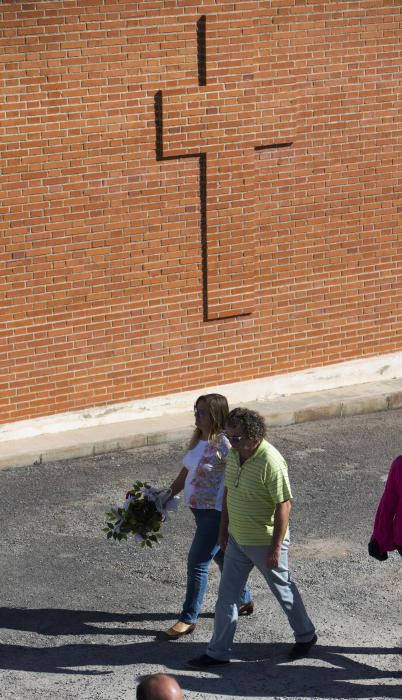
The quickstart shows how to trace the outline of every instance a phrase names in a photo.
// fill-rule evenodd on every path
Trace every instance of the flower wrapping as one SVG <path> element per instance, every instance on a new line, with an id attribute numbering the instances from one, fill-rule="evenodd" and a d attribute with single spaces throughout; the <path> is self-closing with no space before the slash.
<path id="1" fill-rule="evenodd" d="M 135 541 L 140 543 L 142 547 L 151 547 L 163 537 L 161 530 L 162 523 L 168 519 L 168 514 L 176 512 L 179 500 L 178 496 L 172 497 L 170 490 L 153 488 L 149 484 L 137 481 L 127 493 L 123 504 L 114 506 L 106 515 L 107 519 L 106 526 L 103 531 L 107 534 L 107 538 L 120 541 L 123 539 L 127 540 L 128 535 L 133 535 Z"/>

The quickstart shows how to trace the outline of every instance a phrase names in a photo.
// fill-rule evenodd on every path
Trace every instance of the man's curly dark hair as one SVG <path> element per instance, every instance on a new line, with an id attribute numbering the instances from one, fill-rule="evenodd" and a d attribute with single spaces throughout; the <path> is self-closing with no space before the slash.
<path id="1" fill-rule="evenodd" d="M 230 411 L 225 422 L 227 426 L 236 429 L 240 429 L 242 433 L 248 440 L 257 441 L 261 441 L 266 435 L 266 427 L 264 419 L 260 414 L 255 411 L 245 408 L 238 407 Z"/>

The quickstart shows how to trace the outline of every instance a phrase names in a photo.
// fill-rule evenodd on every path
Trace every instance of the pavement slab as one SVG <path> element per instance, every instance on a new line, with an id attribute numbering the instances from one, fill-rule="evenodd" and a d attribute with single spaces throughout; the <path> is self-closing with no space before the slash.
<path id="1" fill-rule="evenodd" d="M 193 414 L 191 410 L 186 412 L 118 422 L 107 422 L 95 427 L 84 427 L 72 430 L 61 431 L 12 440 L 0 440 L 0 469 L 25 466 L 72 458 L 84 457 L 116 451 L 184 440 L 193 426 Z M 244 403 L 240 399 L 238 405 L 248 406 L 264 415 L 268 427 L 283 426 L 336 417 L 396 409 L 402 407 L 402 379 L 391 380 L 359 384 L 322 391 L 274 397 L 270 399 Z"/>

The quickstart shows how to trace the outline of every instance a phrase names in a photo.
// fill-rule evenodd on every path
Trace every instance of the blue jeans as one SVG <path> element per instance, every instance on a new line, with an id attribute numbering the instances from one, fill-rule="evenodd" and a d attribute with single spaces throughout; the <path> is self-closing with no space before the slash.
<path id="1" fill-rule="evenodd" d="M 296 642 L 309 642 L 315 634 L 315 628 L 306 611 L 299 592 L 290 575 L 288 568 L 288 551 L 289 539 L 284 539 L 281 548 L 281 555 L 278 568 L 274 569 L 269 569 L 266 564 L 268 546 L 241 546 L 230 535 L 225 553 L 224 568 L 221 579 L 215 611 L 214 630 L 213 636 L 208 646 L 207 652 L 209 656 L 222 660 L 230 660 L 233 639 L 235 634 L 238 616 L 238 603 L 242 588 L 254 566 L 259 570 L 264 577 L 268 586 L 283 610 L 293 631 Z"/>
<path id="2" fill-rule="evenodd" d="M 196 529 L 191 547 L 188 554 L 187 573 L 187 587 L 186 596 L 179 619 L 186 623 L 191 624 L 196 622 L 201 609 L 208 583 L 208 576 L 209 566 L 214 559 L 222 573 L 224 556 L 217 542 L 221 512 L 214 509 L 191 509 L 196 521 Z M 252 598 L 250 590 L 245 584 L 241 598 L 241 604 L 251 602 Z"/>

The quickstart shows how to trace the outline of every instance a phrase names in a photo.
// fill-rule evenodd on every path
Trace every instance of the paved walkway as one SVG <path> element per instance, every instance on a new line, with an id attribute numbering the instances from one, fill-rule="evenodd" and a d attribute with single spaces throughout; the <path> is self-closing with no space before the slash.
<path id="1" fill-rule="evenodd" d="M 291 568 L 318 633 L 318 643 L 308 658 L 290 663 L 286 657 L 294 638 L 281 610 L 257 571 L 251 572 L 250 581 L 256 605 L 255 614 L 238 622 L 232 664 L 207 671 L 197 671 L 188 667 L 187 660 L 204 653 L 213 630 L 213 614 L 219 582 L 218 568 L 211 565 L 208 589 L 202 613 L 193 634 L 171 643 L 157 636 L 176 621 L 186 591 L 186 559 L 194 531 L 193 516 L 182 502 L 177 513 L 164 524 L 162 542 L 156 547 L 142 549 L 132 541 L 117 543 L 109 541 L 103 531 L 106 511 L 116 502 L 121 502 L 128 487 L 137 479 L 157 486 L 170 485 L 180 468 L 183 452 L 180 444 L 161 444 L 142 448 L 0 471 L 1 508 L 0 513 L 0 700 L 134 700 L 136 685 L 143 674 L 163 671 L 175 675 L 189 700 L 402 700 L 401 558 L 394 551 L 384 563 L 369 558 L 367 548 L 375 511 L 391 460 L 401 451 L 401 411 L 386 411 L 271 428 L 268 437 L 288 461 L 293 493 Z"/>
<path id="2" fill-rule="evenodd" d="M 96 455 L 117 450 L 172 442 L 187 438 L 193 424 L 192 411 L 171 415 L 151 417 L 145 419 L 104 424 L 97 427 L 91 427 L 9 441 L 0 441 L 0 469 L 52 462 L 57 460 Z M 329 390 L 283 397 L 277 397 L 267 401 L 247 402 L 247 406 L 259 411 L 265 417 L 268 427 L 281 426 L 322 419 L 374 412 L 402 407 L 402 378 L 380 382 L 360 384 Z"/>

